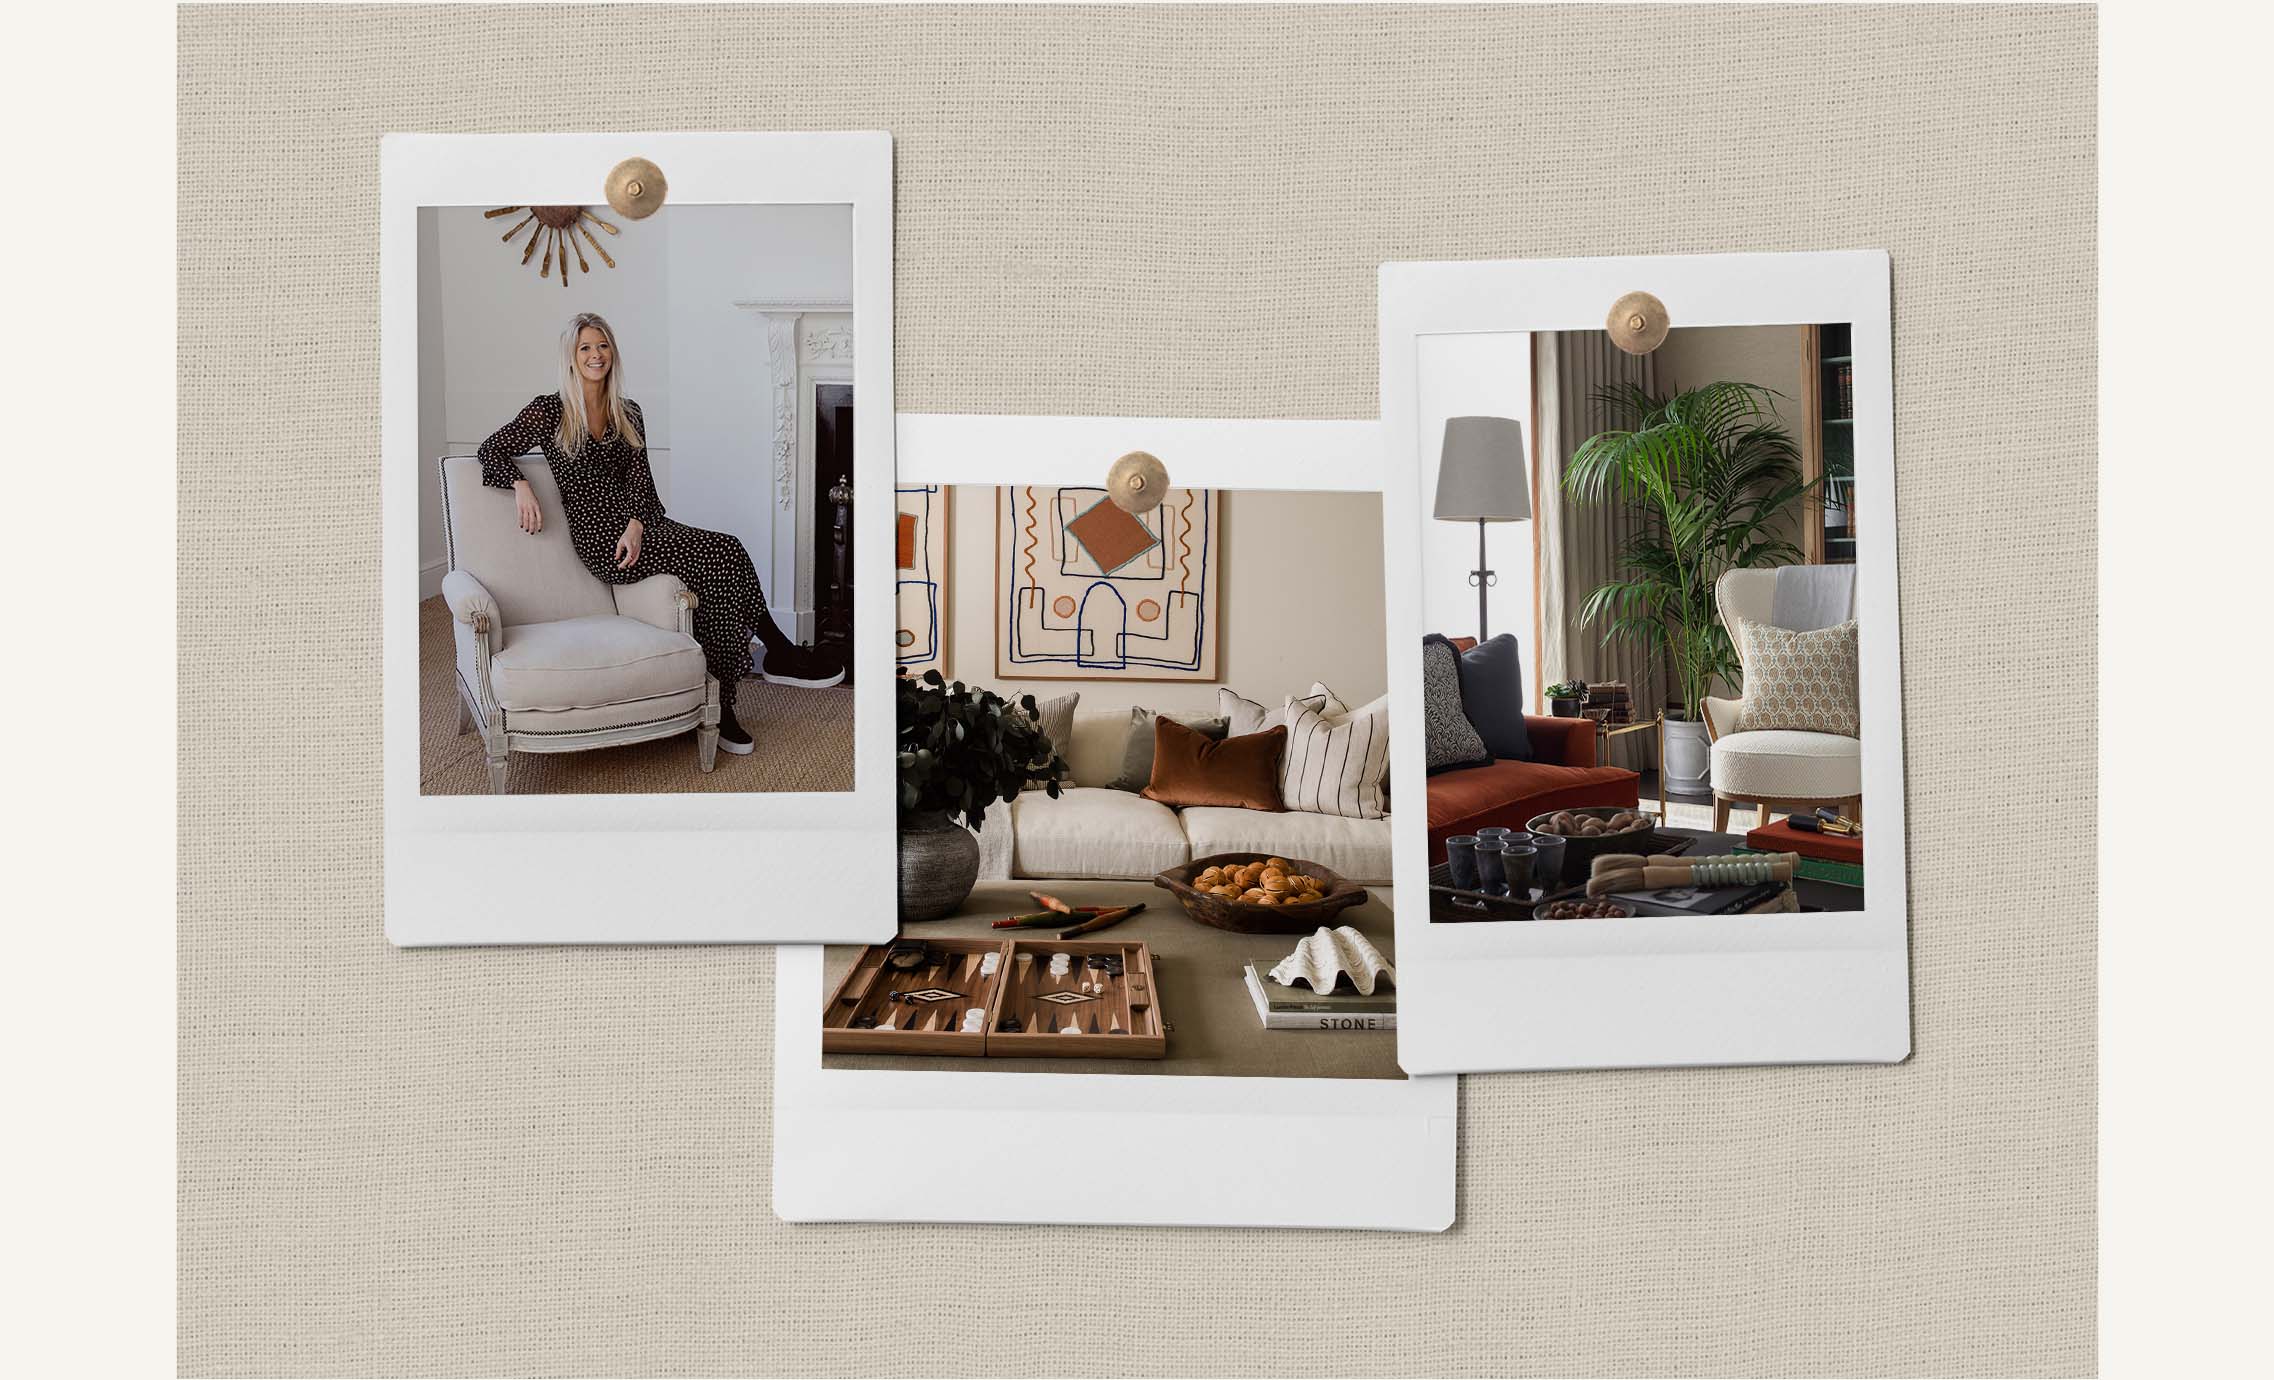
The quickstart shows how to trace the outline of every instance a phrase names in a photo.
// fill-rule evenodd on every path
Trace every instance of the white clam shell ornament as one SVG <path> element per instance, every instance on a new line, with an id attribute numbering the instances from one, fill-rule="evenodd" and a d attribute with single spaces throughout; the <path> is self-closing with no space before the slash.
<path id="1" fill-rule="evenodd" d="M 1395 970 L 1359 930 L 1347 925 L 1331 929 L 1322 927 L 1299 942 L 1294 951 L 1270 971 L 1271 980 L 1289 988 L 1301 980 L 1321 995 L 1333 991 L 1340 976 L 1347 973 L 1358 993 L 1371 996 L 1378 982 L 1395 986 Z"/>

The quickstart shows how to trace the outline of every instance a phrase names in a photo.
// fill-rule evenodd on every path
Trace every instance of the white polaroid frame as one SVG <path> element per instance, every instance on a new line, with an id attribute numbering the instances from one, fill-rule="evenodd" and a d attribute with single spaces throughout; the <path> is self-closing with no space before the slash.
<path id="1" fill-rule="evenodd" d="M 876 631 L 893 625 L 893 552 L 892 145 L 887 133 L 386 134 L 381 145 L 381 442 L 386 930 L 395 944 L 868 941 L 890 937 L 897 904 L 891 647 Z M 847 204 L 852 207 L 857 390 L 855 485 L 872 500 L 855 508 L 856 629 L 854 783 L 849 792 L 423 797 L 418 786 L 418 487 L 432 476 L 434 457 L 418 455 L 417 211 L 423 206 L 602 203 L 602 182 L 615 163 L 638 155 L 665 170 L 671 204 Z"/>
<path id="2" fill-rule="evenodd" d="M 1458 1083 L 1455 1078 L 1397 1080 L 836 1070 L 823 1068 L 819 1019 L 825 998 L 821 949 L 801 946 L 781 949 L 776 984 L 775 1212 L 790 1221 L 924 1221 L 1301 1227 L 1436 1231 L 1452 1223 Z M 1173 485 L 1222 489 L 1379 490 L 1380 438 L 1372 421 L 1226 421 L 903 414 L 899 419 L 903 484 L 1096 484 L 1117 455 L 1140 448 L 1162 457 Z M 1042 1145 L 1069 1147 L 1065 1155 L 1034 1153 Z"/>
<path id="3" fill-rule="evenodd" d="M 1911 1052 L 1891 352 L 1889 259 L 1883 251 L 1384 264 L 1380 273 L 1381 390 L 1386 462 L 1384 524 L 1392 571 L 1419 571 L 1428 511 L 1418 406 L 1420 338 L 1433 335 L 1602 329 L 1613 301 L 1636 289 L 1657 295 L 1675 327 L 1851 322 L 1860 542 L 1857 586 L 1867 863 L 1863 911 L 1760 916 L 1726 924 L 1662 916 L 1580 922 L 1431 924 L 1427 906 L 1427 831 L 1415 810 L 1394 838 L 1402 1067 L 1414 1073 L 1641 1066 L 1900 1061 Z M 1393 739 L 1417 742 L 1423 730 L 1419 655 L 1393 660 Z M 1421 592 L 1410 578 L 1387 612 L 1393 646 L 1417 650 L 1425 631 Z M 1411 754 L 1393 761 L 1393 799 L 1418 801 L 1428 789 L 1423 761 Z"/>

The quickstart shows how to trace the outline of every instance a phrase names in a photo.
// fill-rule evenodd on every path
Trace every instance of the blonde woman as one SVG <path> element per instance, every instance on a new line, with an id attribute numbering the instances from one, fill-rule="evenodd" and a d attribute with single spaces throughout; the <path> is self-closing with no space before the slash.
<path id="1" fill-rule="evenodd" d="M 784 684 L 823 688 L 843 681 L 843 667 L 829 654 L 793 643 L 771 618 L 756 570 L 742 542 L 731 535 L 685 525 L 666 517 L 650 472 L 641 409 L 621 389 L 621 362 L 613 332 L 598 314 L 580 313 L 562 334 L 560 391 L 539 395 L 478 448 L 486 485 L 515 491 L 521 529 L 535 535 L 548 521 L 515 458 L 537 449 L 552 465 L 573 546 L 585 566 L 603 582 L 626 585 L 666 571 L 679 577 L 696 594 L 695 633 L 723 697 L 720 746 L 730 753 L 749 754 L 754 744 L 733 711 L 738 682 L 752 670 L 749 641 L 755 635 L 766 647 L 764 679 Z"/>

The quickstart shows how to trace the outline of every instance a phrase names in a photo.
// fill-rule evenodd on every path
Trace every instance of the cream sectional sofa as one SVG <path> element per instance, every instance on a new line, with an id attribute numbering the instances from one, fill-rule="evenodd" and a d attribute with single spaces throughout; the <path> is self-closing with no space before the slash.
<path id="1" fill-rule="evenodd" d="M 1127 709 L 1075 714 L 1068 776 L 1057 799 L 1035 789 L 990 810 L 979 836 L 982 878 L 1144 879 L 1197 857 L 1236 851 L 1274 853 L 1318 863 L 1357 883 L 1388 884 L 1391 874 L 1391 818 L 1365 820 L 1298 811 L 1277 812 L 1217 807 L 1174 808 L 1108 785 L 1120 772 L 1129 724 Z"/>

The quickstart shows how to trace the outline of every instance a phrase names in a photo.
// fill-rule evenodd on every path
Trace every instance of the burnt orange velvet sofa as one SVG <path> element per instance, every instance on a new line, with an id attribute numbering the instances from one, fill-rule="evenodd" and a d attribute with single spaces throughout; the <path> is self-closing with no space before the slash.
<path id="1" fill-rule="evenodd" d="M 1595 728 L 1590 720 L 1526 715 L 1525 722 L 1535 761 L 1500 759 L 1490 765 L 1448 771 L 1428 778 L 1428 851 L 1432 865 L 1444 859 L 1444 839 L 1495 825 L 1521 830 L 1534 816 L 1551 810 L 1592 806 L 1633 808 L 1639 804 L 1639 774 L 1629 769 L 1597 765 Z M 1473 639 L 1453 639 L 1457 648 Z"/>

